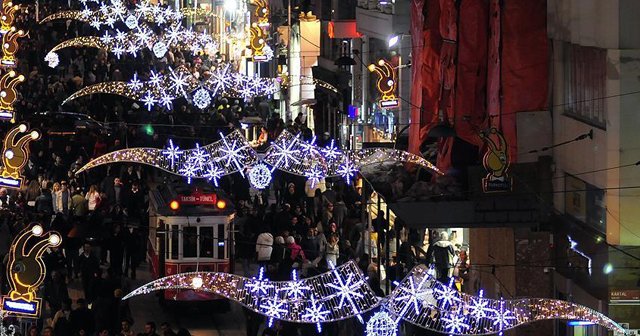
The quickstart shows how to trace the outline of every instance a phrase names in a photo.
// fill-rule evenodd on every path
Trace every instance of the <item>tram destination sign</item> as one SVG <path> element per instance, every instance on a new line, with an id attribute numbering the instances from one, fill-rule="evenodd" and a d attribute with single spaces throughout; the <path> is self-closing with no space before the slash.
<path id="1" fill-rule="evenodd" d="M 217 200 L 216 194 L 194 193 L 190 195 L 178 195 L 178 202 L 182 205 L 215 205 Z"/>

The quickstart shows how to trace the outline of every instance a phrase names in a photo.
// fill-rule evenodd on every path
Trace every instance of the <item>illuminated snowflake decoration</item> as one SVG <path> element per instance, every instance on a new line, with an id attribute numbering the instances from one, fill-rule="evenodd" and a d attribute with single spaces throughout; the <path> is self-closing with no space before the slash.
<path id="1" fill-rule="evenodd" d="M 172 140 L 173 139 L 169 139 L 169 145 L 162 152 L 166 159 L 170 161 L 171 166 L 172 170 L 175 166 L 175 162 L 180 158 L 184 151 L 180 150 L 179 146 L 175 146 Z"/>
<path id="2" fill-rule="evenodd" d="M 464 315 L 462 311 L 456 311 L 456 312 L 445 314 L 441 317 L 441 321 L 444 323 L 444 327 L 446 331 L 450 334 L 462 334 L 470 327 L 466 320 L 466 316 Z"/>
<path id="3" fill-rule="evenodd" d="M 374 314 L 367 322 L 365 332 L 365 336 L 396 336 L 397 332 L 397 322 L 385 311 L 379 311 Z"/>
<path id="4" fill-rule="evenodd" d="M 329 145 L 322 149 L 323 153 L 325 157 L 328 161 L 333 161 L 340 157 L 342 153 L 339 149 L 335 144 L 335 141 L 336 140 L 332 139 Z"/>
<path id="5" fill-rule="evenodd" d="M 143 96 L 141 100 L 147 108 L 150 112 L 154 105 L 157 101 L 154 97 L 151 91 L 147 91 L 145 95 L 146 96 Z"/>
<path id="6" fill-rule="evenodd" d="M 196 144 L 196 148 L 190 154 L 190 155 L 189 159 L 194 161 L 198 166 L 202 168 L 207 162 L 208 161 L 210 156 L 207 152 L 207 151 L 203 150 L 197 142 Z"/>
<path id="7" fill-rule="evenodd" d="M 158 41 L 153 45 L 152 50 L 154 54 L 157 58 L 161 58 L 164 57 L 168 50 L 168 46 L 162 41 Z"/>
<path id="8" fill-rule="evenodd" d="M 207 90 L 203 88 L 199 88 L 194 94 L 193 97 L 193 101 L 197 108 L 204 109 L 208 107 L 211 103 L 211 96 Z"/>
<path id="9" fill-rule="evenodd" d="M 483 291 L 481 290 L 478 298 L 471 297 L 471 302 L 467 305 L 468 313 L 470 316 L 478 320 L 482 318 L 488 317 L 493 311 L 492 309 L 488 307 L 489 301 L 483 299 Z"/>
<path id="10" fill-rule="evenodd" d="M 57 53 L 53 52 L 49 52 L 45 57 L 44 59 L 48 64 L 49 67 L 54 68 L 58 66 L 59 62 L 59 56 Z"/>
<path id="11" fill-rule="evenodd" d="M 402 313 L 399 315 L 403 315 L 409 307 L 413 306 L 416 315 L 420 313 L 420 306 L 423 302 L 432 303 L 435 301 L 433 297 L 433 290 L 427 286 L 425 289 L 425 283 L 429 278 L 428 276 L 424 276 L 416 285 L 414 277 L 409 277 L 408 286 L 399 286 L 399 290 L 405 293 L 405 295 L 401 295 L 394 298 L 395 303 L 405 304 Z"/>
<path id="12" fill-rule="evenodd" d="M 185 90 L 188 86 L 188 77 L 186 73 L 181 71 L 175 72 L 170 68 L 170 72 L 171 74 L 169 78 L 170 80 L 170 88 L 174 93 L 176 95 L 186 96 L 186 92 Z"/>
<path id="13" fill-rule="evenodd" d="M 209 87 L 215 96 L 216 95 L 225 92 L 229 89 L 232 84 L 232 76 L 230 72 L 230 64 L 224 64 L 226 65 L 219 66 L 213 71 L 211 73 L 210 77 L 207 82 L 209 85 Z"/>
<path id="14" fill-rule="evenodd" d="M 292 275 L 293 281 L 287 283 L 280 291 L 285 293 L 288 298 L 296 301 L 301 298 L 305 298 L 307 296 L 307 292 L 312 289 L 303 282 L 298 280 L 296 270 L 292 270 Z"/>
<path id="15" fill-rule="evenodd" d="M 151 84 L 156 87 L 160 87 L 163 81 L 163 76 L 161 73 L 157 73 L 152 70 L 150 75 L 149 82 Z"/>
<path id="16" fill-rule="evenodd" d="M 263 302 L 260 307 L 264 314 L 269 317 L 268 326 L 271 327 L 273 326 L 274 319 L 278 319 L 288 313 L 287 305 L 286 301 L 279 299 L 277 295 L 271 298 L 265 298 Z"/>
<path id="17" fill-rule="evenodd" d="M 324 173 L 320 167 L 314 166 L 305 172 L 304 174 L 307 179 L 311 184 L 311 188 L 315 188 L 316 185 L 323 179 L 325 178 Z"/>
<path id="18" fill-rule="evenodd" d="M 294 149 L 296 146 L 296 141 L 289 141 L 288 143 L 284 141 L 279 142 L 275 141 L 272 144 L 273 151 L 270 154 L 278 158 L 272 169 L 272 171 L 278 168 L 285 167 L 283 168 L 289 167 L 293 164 L 299 164 L 300 160 L 297 158 L 299 154 L 299 149 Z"/>
<path id="19" fill-rule="evenodd" d="M 219 187 L 219 179 L 224 175 L 224 171 L 216 165 L 213 163 L 209 162 L 206 166 L 205 172 L 203 176 L 204 177 L 213 182 L 216 187 Z"/>
<path id="20" fill-rule="evenodd" d="M 223 145 L 218 149 L 223 155 L 218 159 L 221 161 L 226 161 L 225 164 L 227 166 L 234 165 L 236 169 L 240 171 L 241 175 L 244 176 L 243 170 L 243 165 L 241 162 L 246 158 L 241 152 L 249 147 L 246 143 L 241 146 L 238 145 L 239 140 L 235 140 L 230 144 L 222 134 L 219 135 L 222 137 Z"/>
<path id="21" fill-rule="evenodd" d="M 110 44 L 113 40 L 114 39 L 107 30 L 102 37 L 100 37 L 100 41 L 105 44 Z"/>
<path id="22" fill-rule="evenodd" d="M 135 72 L 132 79 L 127 83 L 127 85 L 132 91 L 136 91 L 140 89 L 143 86 L 141 81 L 138 78 L 137 72 Z"/>
<path id="23" fill-rule="evenodd" d="M 354 299 L 363 298 L 363 295 L 359 291 L 360 288 L 364 283 L 362 279 L 354 282 L 354 274 L 349 274 L 345 280 L 331 263 L 329 263 L 336 280 L 332 283 L 328 283 L 327 286 L 336 290 L 336 295 L 340 297 L 338 305 L 338 309 L 342 309 L 342 308 L 346 301 L 348 304 L 352 311 L 358 318 L 362 323 L 363 321 Z"/>
<path id="24" fill-rule="evenodd" d="M 171 109 L 172 103 L 175 98 L 175 97 L 172 96 L 167 94 L 165 91 L 162 91 L 162 93 L 159 102 L 161 105 L 168 109 Z"/>
<path id="25" fill-rule="evenodd" d="M 359 171 L 357 166 L 347 157 L 346 157 L 343 163 L 341 163 L 336 171 L 336 173 L 340 175 L 346 182 L 347 184 L 351 184 L 352 178 L 355 177 L 356 173 Z"/>
<path id="26" fill-rule="evenodd" d="M 271 170 L 264 164 L 258 164 L 253 166 L 249 172 L 249 180 L 252 186 L 257 189 L 264 189 L 269 186 L 272 179 Z"/>
<path id="27" fill-rule="evenodd" d="M 187 179 L 187 183 L 190 184 L 192 179 L 192 178 L 197 177 L 201 169 L 201 166 L 196 163 L 192 158 L 189 158 L 178 171 L 180 174 L 184 175 Z"/>
<path id="28" fill-rule="evenodd" d="M 509 310 L 504 307 L 504 302 L 502 299 L 500 302 L 500 306 L 499 310 L 494 310 L 494 315 L 492 318 L 494 327 L 497 327 L 500 332 L 499 335 L 503 335 L 503 330 L 512 326 L 517 319 L 515 315 Z"/>
<path id="29" fill-rule="evenodd" d="M 308 156 L 312 156 L 316 155 L 320 153 L 317 148 L 316 145 L 316 137 L 315 134 L 309 142 L 304 141 L 300 141 L 300 146 L 302 153 Z"/>
<path id="30" fill-rule="evenodd" d="M 258 295 L 267 295 L 270 289 L 275 287 L 269 283 L 269 279 L 264 278 L 264 267 L 260 267 L 259 274 L 257 280 L 254 276 L 254 282 L 252 282 L 245 284 L 245 287 L 249 289 L 250 293 Z"/>
<path id="31" fill-rule="evenodd" d="M 310 302 L 309 306 L 305 309 L 305 313 L 301 317 L 311 322 L 316 323 L 316 327 L 319 333 L 323 332 L 322 331 L 321 322 L 324 322 L 326 320 L 326 316 L 331 312 L 323 308 L 322 302 L 317 302 L 313 294 L 311 295 Z"/>
<path id="32" fill-rule="evenodd" d="M 443 308 L 449 307 L 457 303 L 461 302 L 461 300 L 458 292 L 446 286 L 443 285 L 436 287 L 434 291 L 436 294 L 435 296 L 440 303 L 440 306 Z"/>

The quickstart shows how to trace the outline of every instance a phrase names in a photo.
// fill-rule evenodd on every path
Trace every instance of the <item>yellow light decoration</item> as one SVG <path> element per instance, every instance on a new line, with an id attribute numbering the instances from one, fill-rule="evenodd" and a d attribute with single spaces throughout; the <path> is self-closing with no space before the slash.
<path id="1" fill-rule="evenodd" d="M 395 93 L 397 88 L 397 75 L 396 71 L 391 64 L 387 60 L 381 59 L 375 64 L 371 64 L 367 67 L 370 72 L 374 72 L 378 75 L 377 88 L 381 95 L 381 100 L 379 101 L 379 105 L 384 108 L 394 108 L 399 106 L 399 101 Z"/>
<path id="2" fill-rule="evenodd" d="M 37 130 L 33 130 L 28 134 L 23 136 L 16 141 L 16 138 L 18 134 L 27 132 L 28 128 L 27 124 L 21 124 L 9 131 L 5 137 L 2 154 L 3 167 L 0 176 L 0 186 L 19 189 L 22 184 L 23 179 L 21 175 L 22 169 L 26 165 L 29 158 L 29 143 L 40 138 L 41 134 Z"/>
<path id="3" fill-rule="evenodd" d="M 0 62 L 4 65 L 11 66 L 15 65 L 16 63 L 15 55 L 19 48 L 19 45 L 17 39 L 28 36 L 28 33 L 22 30 L 17 30 L 16 27 L 11 27 L 9 31 L 3 35 L 2 42 L 2 46 L 3 56 Z"/>
<path id="4" fill-rule="evenodd" d="M 23 230 L 12 243 L 8 256 L 7 275 L 11 289 L 8 295 L 4 296 L 2 300 L 2 309 L 10 314 L 32 316 L 36 317 L 40 315 L 41 303 L 41 299 L 37 298 L 36 292 L 43 282 L 46 275 L 46 268 L 42 257 L 47 248 L 59 246 L 62 242 L 60 234 L 54 231 L 50 231 L 45 234 L 43 226 L 36 224 Z"/>
<path id="5" fill-rule="evenodd" d="M 50 52 L 56 52 L 62 49 L 69 47 L 87 47 L 100 49 L 104 50 L 107 49 L 107 45 L 101 41 L 99 37 L 91 36 L 81 36 L 83 37 L 78 37 L 70 39 L 62 42 L 52 48 Z"/>
<path id="6" fill-rule="evenodd" d="M 269 20 L 269 16 L 270 12 L 269 7 L 267 0 L 255 0 L 254 3 L 257 7 L 256 8 L 255 13 L 257 20 L 257 25 L 261 27 L 268 27 L 270 24 Z"/>
<path id="7" fill-rule="evenodd" d="M 205 17 L 205 16 L 218 17 L 209 9 L 201 8 L 185 7 L 180 9 L 180 12 L 185 16 L 198 16 Z"/>
<path id="8" fill-rule="evenodd" d="M 57 20 L 74 20 L 84 22 L 89 22 L 88 18 L 83 15 L 81 11 L 75 10 L 68 10 L 64 11 L 57 12 L 46 17 L 40 21 L 40 24 L 43 24 Z"/>
<path id="9" fill-rule="evenodd" d="M 252 52 L 253 60 L 257 62 L 263 62 L 269 59 L 265 52 L 266 42 L 266 35 L 261 27 L 257 23 L 253 23 L 250 28 L 250 45 Z"/>
<path id="10" fill-rule="evenodd" d="M 10 30 L 13 25 L 15 16 L 15 12 L 19 9 L 19 5 L 15 5 L 10 1 L 2 3 L 2 13 L 0 17 L 0 33 L 2 34 L 6 33 Z"/>
<path id="11" fill-rule="evenodd" d="M 14 109 L 13 105 L 17 98 L 17 94 L 16 89 L 17 84 L 24 82 L 25 78 L 22 74 L 18 76 L 15 71 L 11 70 L 3 75 L 0 79 L 0 119 L 10 120 L 14 120 Z"/>

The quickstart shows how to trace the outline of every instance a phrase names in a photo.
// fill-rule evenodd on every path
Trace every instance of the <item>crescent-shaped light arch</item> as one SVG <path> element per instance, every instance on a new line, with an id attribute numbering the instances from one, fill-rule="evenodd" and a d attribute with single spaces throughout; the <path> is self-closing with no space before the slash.
<path id="1" fill-rule="evenodd" d="M 176 274 L 152 281 L 136 289 L 124 297 L 123 300 L 161 290 L 194 290 L 193 279 L 198 278 L 202 279 L 202 284 L 198 290 L 219 295 L 238 303 L 254 311 L 276 319 L 299 323 L 318 323 L 304 312 L 312 305 L 320 305 L 327 313 L 325 317 L 321 322 L 330 322 L 342 320 L 354 317 L 373 309 L 379 305 L 379 299 L 367 284 L 366 279 L 355 263 L 351 261 L 328 272 L 312 277 L 298 280 L 286 281 L 271 281 L 252 278 L 248 278 L 233 274 L 218 272 L 195 272 Z M 331 286 L 338 283 L 348 283 L 351 290 L 355 293 L 351 301 L 344 300 L 341 309 L 330 309 L 340 305 L 341 295 L 339 291 Z M 265 311 L 265 302 L 278 300 L 286 312 L 276 316 Z M 291 287 L 305 288 L 303 297 L 295 298 L 291 296 Z M 265 290 L 255 290 L 254 284 L 265 284 Z"/>

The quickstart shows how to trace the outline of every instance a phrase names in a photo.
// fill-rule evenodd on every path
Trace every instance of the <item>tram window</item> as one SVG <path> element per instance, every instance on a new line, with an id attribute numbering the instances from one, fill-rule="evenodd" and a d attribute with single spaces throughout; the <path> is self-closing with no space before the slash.
<path id="1" fill-rule="evenodd" d="M 225 259 L 226 255 L 225 254 L 225 247 L 226 243 L 225 236 L 225 226 L 224 224 L 220 224 L 219 226 L 218 224 L 217 244 L 218 248 L 217 253 L 217 258 L 220 259 Z"/>
<path id="2" fill-rule="evenodd" d="M 200 257 L 213 258 L 213 227 L 200 227 L 200 233 L 199 237 L 200 243 Z"/>
<path id="3" fill-rule="evenodd" d="M 179 257 L 179 226 L 177 225 L 172 225 L 171 228 L 170 239 L 171 255 L 171 259 L 178 259 Z"/>
<path id="4" fill-rule="evenodd" d="M 197 257 L 197 227 L 183 227 L 183 258 L 193 258 Z"/>

